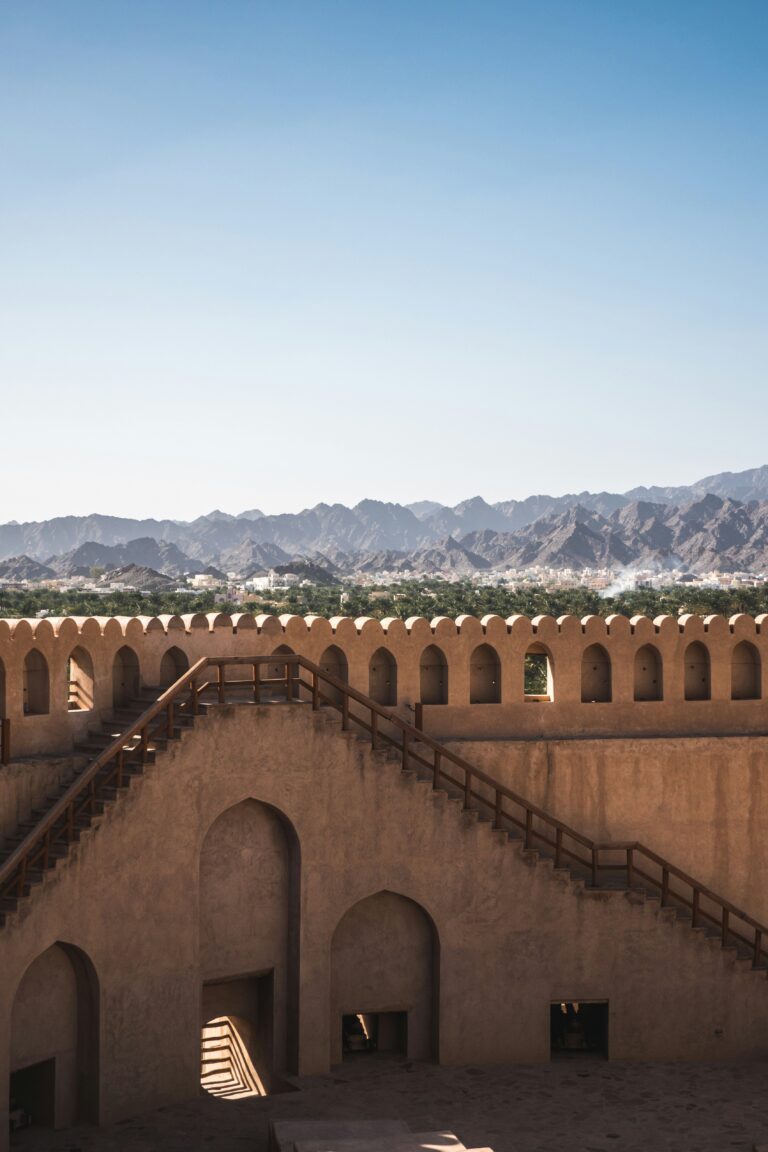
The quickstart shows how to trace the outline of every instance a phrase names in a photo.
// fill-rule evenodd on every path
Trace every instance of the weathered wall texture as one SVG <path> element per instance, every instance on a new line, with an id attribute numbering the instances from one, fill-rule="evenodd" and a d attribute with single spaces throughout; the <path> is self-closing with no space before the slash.
<path id="1" fill-rule="evenodd" d="M 332 964 L 334 934 L 349 909 L 380 892 L 392 892 L 418 904 L 434 928 L 438 1058 L 446 1063 L 545 1060 L 549 1053 L 549 1004 L 560 999 L 608 999 L 610 1006 L 610 1054 L 618 1059 L 718 1059 L 767 1054 L 768 982 L 669 917 L 669 912 L 620 894 L 590 893 L 541 862 L 534 864 L 491 828 L 462 816 L 453 804 L 350 735 L 340 736 L 337 715 L 297 706 L 216 707 L 149 769 L 0 932 L 0 1084 L 10 1073 L 12 1017 L 20 983 L 30 964 L 58 940 L 82 950 L 92 963 L 98 987 L 100 1116 L 107 1122 L 196 1094 L 199 1080 L 202 987 L 213 973 L 248 976 L 270 959 L 262 948 L 266 931 L 282 936 L 286 913 L 284 843 L 261 809 L 235 808 L 252 799 L 280 814 L 280 828 L 294 830 L 300 896 L 297 987 L 287 981 L 287 1030 L 293 1032 L 299 1071 L 326 1072 L 337 1043 L 330 1020 L 361 990 L 344 991 L 349 966 Z M 259 845 L 239 844 L 246 875 L 253 864 L 255 878 L 238 895 L 249 907 L 231 911 L 249 931 L 225 940 L 209 902 L 224 876 L 221 854 L 243 819 Z M 416 925 L 402 919 L 380 952 L 381 980 L 392 978 L 392 994 L 425 1003 L 426 982 L 398 989 L 396 975 L 425 950 L 421 917 Z M 270 878 L 263 923 L 259 916 L 259 859 Z M 0 1150 L 7 1131 L 5 1093 L 0 1096 Z M 36 1016 L 28 1026 L 38 1038 L 45 1023 Z"/>
<path id="2" fill-rule="evenodd" d="M 474 765 L 583 834 L 601 841 L 640 841 L 761 921 L 768 922 L 768 891 L 764 882 L 768 869 L 768 737 L 687 738 L 595 739 L 532 742 L 506 741 L 461 741 L 448 745 Z"/>

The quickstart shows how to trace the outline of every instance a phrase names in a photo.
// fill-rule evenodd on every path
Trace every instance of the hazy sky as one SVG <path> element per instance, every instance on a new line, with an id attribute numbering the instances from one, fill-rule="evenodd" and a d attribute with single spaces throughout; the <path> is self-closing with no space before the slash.
<path id="1" fill-rule="evenodd" d="M 213 508 L 288 511 L 325 501 L 488 498 L 692 481 L 705 474 L 766 464 L 766 368 L 768 358 L 768 6 L 765 0 L 504 0 L 312 0 L 178 0 L 28 0 L 0 5 L 0 521 L 95 511 L 188 518 Z"/>

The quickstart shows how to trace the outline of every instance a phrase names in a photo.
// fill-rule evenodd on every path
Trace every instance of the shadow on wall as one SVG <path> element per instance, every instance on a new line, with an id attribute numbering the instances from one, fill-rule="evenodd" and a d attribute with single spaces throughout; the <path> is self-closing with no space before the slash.
<path id="1" fill-rule="evenodd" d="M 99 993 L 98 980 L 91 961 L 79 948 L 59 942 L 43 953 L 29 966 L 19 985 L 13 1003 L 10 1054 L 10 1080 L 11 1122 L 20 1127 L 28 1124 L 62 1129 L 80 1121 L 98 1123 L 99 1069 Z"/>
<path id="2" fill-rule="evenodd" d="M 363 1022 L 375 1017 L 380 1028 L 384 1016 L 397 1035 L 406 1037 L 408 1059 L 438 1059 L 439 939 L 433 921 L 423 907 L 408 898 L 389 891 L 383 891 L 359 901 L 342 917 L 333 935 L 331 951 L 331 1065 L 341 1061 L 344 1046 L 350 1048 L 350 1018 L 360 1017 Z"/>

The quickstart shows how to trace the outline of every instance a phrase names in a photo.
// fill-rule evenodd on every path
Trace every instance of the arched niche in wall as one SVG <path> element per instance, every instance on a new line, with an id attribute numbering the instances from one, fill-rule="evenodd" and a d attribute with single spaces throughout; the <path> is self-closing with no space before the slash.
<path id="1" fill-rule="evenodd" d="M 594 644 L 586 648 L 582 656 L 581 675 L 581 701 L 589 703 L 610 702 L 612 698 L 612 687 L 611 664 L 610 658 L 605 648 L 599 644 Z"/>
<path id="2" fill-rule="evenodd" d="M 236 1031 L 267 1090 L 272 1073 L 295 1070 L 297 1059 L 299 913 L 300 905 L 300 848 L 295 829 L 282 812 L 255 799 L 246 799 L 223 812 L 210 826 L 204 838 L 200 859 L 200 954 L 203 979 L 201 1028 L 222 1017 L 237 1019 Z"/>
<path id="3" fill-rule="evenodd" d="M 83 646 L 78 646 L 71 653 L 67 662 L 67 673 L 68 707 L 70 711 L 92 710 L 94 703 L 94 675 L 93 662 L 89 652 Z"/>
<path id="4" fill-rule="evenodd" d="M 382 647 L 376 650 L 370 658 L 369 667 L 369 696 L 378 703 L 385 706 L 395 706 L 397 702 L 397 665 L 394 656 L 386 649 Z"/>
<path id="5" fill-rule="evenodd" d="M 760 699 L 761 693 L 761 666 L 760 655 L 756 647 L 748 641 L 742 641 L 735 646 L 732 653 L 731 670 L 731 698 L 735 700 Z"/>
<path id="6" fill-rule="evenodd" d="M 323 671 L 341 681 L 348 682 L 348 663 L 346 655 L 338 645 L 329 645 L 321 655 L 318 661 L 319 666 Z M 335 704 L 341 704 L 342 694 L 341 690 L 326 682 L 320 681 L 320 692 Z"/>
<path id="7" fill-rule="evenodd" d="M 11 1028 L 9 1096 L 14 1106 L 29 1116 L 33 1125 L 63 1129 L 81 1121 L 98 1123 L 99 1063 L 99 995 L 98 980 L 90 959 L 79 949 L 67 944 L 57 943 L 38 956 L 24 973 L 14 997 Z"/>
<path id="8" fill-rule="evenodd" d="M 554 701 L 554 673 L 552 657 L 550 652 L 546 645 L 538 642 L 529 646 L 524 657 L 524 694 L 526 700 L 549 702 Z"/>
<path id="9" fill-rule="evenodd" d="M 411 1059 L 436 1059 L 438 1055 L 437 1030 L 439 991 L 439 938 L 432 920 L 422 906 L 410 899 L 390 891 L 382 891 L 358 902 L 342 917 L 333 934 L 331 950 L 331 1064 L 337 1063 L 362 1029 L 381 1051 L 391 1050 Z"/>
<path id="10" fill-rule="evenodd" d="M 140 667 L 139 658 L 135 651 L 127 645 L 123 645 L 116 653 L 113 662 L 112 678 L 113 686 L 113 707 L 118 708 L 124 708 L 138 697 L 140 690 Z"/>
<path id="11" fill-rule="evenodd" d="M 663 672 L 661 655 L 655 645 L 647 644 L 637 650 L 634 660 L 634 700 L 639 702 L 648 701 L 659 701 L 663 699 Z"/>
<path id="12" fill-rule="evenodd" d="M 698 641 L 694 641 L 685 648 L 684 659 L 684 694 L 686 701 L 710 700 L 710 660 L 708 650 L 704 644 Z"/>
<path id="13" fill-rule="evenodd" d="M 422 704 L 435 705 L 443 705 L 448 703 L 448 694 L 449 684 L 447 660 L 441 648 L 436 645 L 429 645 L 422 652 L 420 659 L 420 700 Z"/>
<path id="14" fill-rule="evenodd" d="M 475 648 L 470 657 L 470 703 L 476 704 L 487 703 L 499 703 L 501 699 L 501 669 L 498 654 L 490 644 L 481 644 Z"/>
<path id="15" fill-rule="evenodd" d="M 184 673 L 188 671 L 190 666 L 188 657 L 179 647 L 174 645 L 163 654 L 160 667 L 160 689 L 166 689 L 172 686 Z"/>
<path id="16" fill-rule="evenodd" d="M 31 649 L 25 657 L 23 669 L 23 710 L 25 715 L 38 715 L 47 714 L 50 709 L 50 682 L 48 664 L 44 655 L 38 649 Z"/>
<path id="17" fill-rule="evenodd" d="M 287 694 L 286 685 L 288 677 L 291 683 L 290 694 L 295 699 L 298 695 L 298 688 L 295 682 L 299 671 L 296 666 L 288 663 L 279 657 L 295 655 L 293 648 L 287 645 L 283 644 L 274 649 L 271 659 L 263 669 L 262 674 L 267 680 L 278 681 L 282 682 L 272 684 L 270 691 L 274 698 L 285 698 Z"/>

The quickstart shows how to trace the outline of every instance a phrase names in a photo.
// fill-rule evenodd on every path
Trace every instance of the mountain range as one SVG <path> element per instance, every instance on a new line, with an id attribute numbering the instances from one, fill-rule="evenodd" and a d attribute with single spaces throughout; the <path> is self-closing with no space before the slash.
<path id="1" fill-rule="evenodd" d="M 0 524 L 0 579 L 15 580 L 86 574 L 94 567 L 116 570 L 132 565 L 175 577 L 204 571 L 210 566 L 246 577 L 257 571 L 302 563 L 331 576 L 406 571 L 463 575 L 498 567 L 628 567 L 683 568 L 691 571 L 768 569 L 768 465 L 743 472 L 715 474 L 688 486 L 637 488 L 622 494 L 605 492 L 533 496 L 490 504 L 478 496 L 449 507 L 428 500 L 406 505 L 364 499 L 354 507 L 320 504 L 298 513 L 265 515 L 255 507 L 236 516 L 217 510 L 190 522 L 128 519 L 104 515 L 62 517 L 38 522 Z"/>

